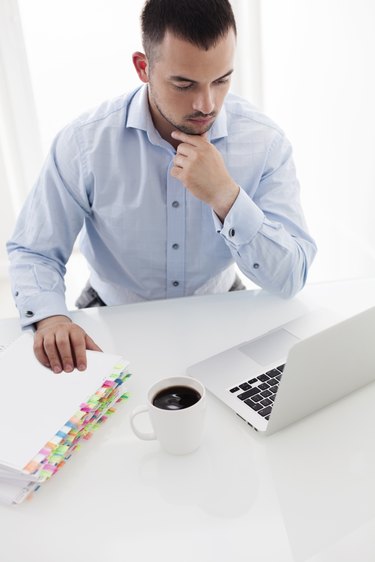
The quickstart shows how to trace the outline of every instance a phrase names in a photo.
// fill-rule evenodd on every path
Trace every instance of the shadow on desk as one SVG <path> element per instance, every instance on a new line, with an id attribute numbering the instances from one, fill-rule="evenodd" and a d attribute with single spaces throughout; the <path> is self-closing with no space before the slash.
<path id="1" fill-rule="evenodd" d="M 373 406 L 375 399 L 375 383 L 358 391 L 354 394 L 273 436 L 264 441 L 265 454 L 268 459 L 291 548 L 297 562 L 301 562 L 330 547 L 375 517 L 375 487 L 374 483 L 375 465 L 375 410 Z"/>
<path id="2" fill-rule="evenodd" d="M 257 501 L 259 494 L 259 478 L 254 450 L 249 443 L 247 433 L 239 430 L 233 422 L 232 413 L 226 412 L 219 418 L 211 415 L 207 421 L 208 426 L 215 423 L 216 427 L 207 427 L 206 436 L 200 448 L 192 455 L 174 456 L 162 452 L 157 445 L 151 453 L 146 453 L 140 461 L 139 474 L 142 484 L 157 491 L 168 504 L 178 506 L 195 506 L 216 517 L 227 519 L 237 518 L 247 513 Z M 241 462 L 236 462 L 239 446 L 241 450 Z M 215 405 L 210 405 L 210 410 L 214 409 Z"/>

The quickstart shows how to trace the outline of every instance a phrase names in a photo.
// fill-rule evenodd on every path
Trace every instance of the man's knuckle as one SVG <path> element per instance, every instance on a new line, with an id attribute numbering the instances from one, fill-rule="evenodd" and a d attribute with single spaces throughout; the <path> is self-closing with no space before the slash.
<path id="1" fill-rule="evenodd" d="M 34 351 L 43 349 L 42 348 L 42 345 L 43 341 L 41 337 L 36 337 L 35 335 L 33 343 L 33 347 Z"/>
<path id="2" fill-rule="evenodd" d="M 46 336 L 43 340 L 43 348 L 46 350 L 53 350 L 55 347 L 55 340 L 51 338 Z"/>

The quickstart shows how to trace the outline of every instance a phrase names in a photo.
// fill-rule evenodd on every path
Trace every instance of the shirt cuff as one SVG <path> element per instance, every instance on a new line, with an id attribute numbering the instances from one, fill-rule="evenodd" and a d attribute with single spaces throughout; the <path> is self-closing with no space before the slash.
<path id="1" fill-rule="evenodd" d="M 222 235 L 228 244 L 236 248 L 242 245 L 250 243 L 261 227 L 265 218 L 264 214 L 258 206 L 254 203 L 246 192 L 240 186 L 240 190 L 236 200 L 227 215 L 223 224 L 213 210 L 213 216 L 214 224 L 217 232 Z"/>
<path id="2" fill-rule="evenodd" d="M 45 318 L 57 315 L 63 315 L 70 318 L 70 315 L 67 309 L 64 296 L 55 292 L 46 292 L 45 291 L 27 298 L 21 303 L 17 303 L 21 322 L 21 327 L 24 328 L 28 327 Z"/>

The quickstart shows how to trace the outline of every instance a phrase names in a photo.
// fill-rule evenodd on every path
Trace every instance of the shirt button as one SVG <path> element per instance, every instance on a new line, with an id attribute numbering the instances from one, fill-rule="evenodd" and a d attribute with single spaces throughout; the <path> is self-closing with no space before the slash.
<path id="1" fill-rule="evenodd" d="M 178 287 L 179 286 L 179 282 L 178 281 L 174 281 L 173 284 L 174 287 Z"/>
<path id="2" fill-rule="evenodd" d="M 30 318 L 34 316 L 34 313 L 31 311 L 26 311 L 25 314 L 26 317 Z"/>
<path id="3" fill-rule="evenodd" d="M 254 269 L 258 269 L 260 267 L 259 264 L 260 263 L 254 263 L 253 266 Z"/>
<path id="4" fill-rule="evenodd" d="M 229 231 L 229 236 L 232 237 L 235 235 L 235 229 L 233 228 L 232 227 Z"/>
<path id="5" fill-rule="evenodd" d="M 172 246 L 172 248 L 176 250 L 179 249 L 179 244 L 178 243 L 174 243 Z"/>
<path id="6" fill-rule="evenodd" d="M 179 202 L 177 201 L 173 201 L 172 203 L 172 207 L 176 208 L 179 207 Z"/>

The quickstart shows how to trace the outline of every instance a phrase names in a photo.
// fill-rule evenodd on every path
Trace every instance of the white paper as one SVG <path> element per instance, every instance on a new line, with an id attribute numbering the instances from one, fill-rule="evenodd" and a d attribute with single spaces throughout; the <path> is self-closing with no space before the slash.
<path id="1" fill-rule="evenodd" d="M 76 370 L 72 372 L 56 374 L 41 365 L 34 356 L 33 347 L 33 334 L 25 333 L 0 354 L 0 390 L 1 396 L 0 419 L 0 464 L 8 465 L 21 470 L 54 435 L 80 408 L 81 403 L 86 402 L 100 387 L 112 372 L 114 366 L 123 361 L 121 356 L 91 351 L 87 352 L 87 370 L 83 372 Z"/>

